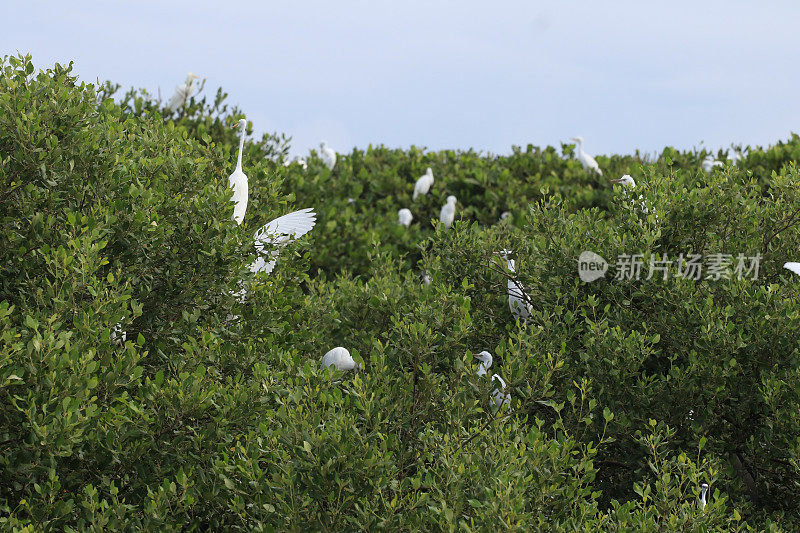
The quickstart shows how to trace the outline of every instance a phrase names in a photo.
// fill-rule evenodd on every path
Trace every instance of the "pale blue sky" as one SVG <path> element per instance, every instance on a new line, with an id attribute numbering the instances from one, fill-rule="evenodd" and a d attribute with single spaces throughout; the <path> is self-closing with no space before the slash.
<path id="1" fill-rule="evenodd" d="M 769 144 L 800 130 L 800 70 L 798 66 L 800 2 L 670 1 L 657 6 L 650 2 L 516 1 L 512 2 L 336 1 L 227 2 L 75 1 L 6 0 L 0 7 L 0 54 L 31 52 L 38 67 L 73 60 L 83 80 L 105 79 L 170 95 L 189 69 L 207 79 L 207 93 L 221 85 L 260 131 L 281 131 L 293 136 L 293 153 L 304 153 L 323 138 L 339 151 L 381 143 L 394 147 L 472 148 L 506 154 L 512 145 L 555 144 L 581 134 L 590 153 L 629 153 L 637 148 L 652 151 L 666 145 L 726 147 L 731 143 Z"/>

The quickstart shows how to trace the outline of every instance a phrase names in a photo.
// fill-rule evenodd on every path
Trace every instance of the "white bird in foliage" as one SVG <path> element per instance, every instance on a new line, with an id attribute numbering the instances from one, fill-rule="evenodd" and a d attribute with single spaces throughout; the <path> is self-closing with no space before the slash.
<path id="1" fill-rule="evenodd" d="M 478 366 L 477 375 L 482 376 L 486 375 L 489 368 L 491 368 L 493 361 L 493 357 L 491 353 L 487 351 L 483 351 L 477 354 L 473 354 L 475 358 L 479 360 L 480 362 Z"/>
<path id="2" fill-rule="evenodd" d="M 701 510 L 702 511 L 705 507 L 707 503 L 706 499 L 706 495 L 709 487 L 707 483 L 703 483 L 701 486 L 701 494 L 699 498 L 699 502 Z"/>
<path id="3" fill-rule="evenodd" d="M 403 208 L 398 211 L 398 223 L 407 227 L 410 225 L 413 219 L 413 216 L 411 212 L 408 208 Z"/>
<path id="4" fill-rule="evenodd" d="M 510 250 L 503 250 L 497 254 L 507 261 L 507 268 L 510 274 L 507 283 L 509 308 L 514 316 L 524 319 L 530 318 L 532 311 L 532 306 L 530 302 L 530 298 L 525 292 L 523 285 L 515 279 L 515 263 L 513 259 L 509 258 Z"/>
<path id="5" fill-rule="evenodd" d="M 429 274 L 425 273 L 424 273 L 422 277 L 422 280 L 425 285 L 428 286 L 430 285 L 432 281 L 432 277 Z"/>
<path id="6" fill-rule="evenodd" d="M 709 155 L 704 160 L 701 165 L 703 169 L 706 173 L 710 173 L 715 166 L 721 166 L 724 164 L 717 160 L 715 160 L 713 156 Z"/>
<path id="7" fill-rule="evenodd" d="M 585 170 L 591 170 L 598 173 L 601 177 L 603 174 L 598 164 L 594 158 L 583 150 L 583 140 L 581 136 L 570 139 L 578 144 L 578 153 L 577 158 Z"/>
<path id="8" fill-rule="evenodd" d="M 511 399 L 511 394 L 505 392 L 506 386 L 506 382 L 497 374 L 492 374 L 492 383 L 496 380 L 500 382 L 500 387 L 493 390 L 491 394 L 494 405 L 499 408 L 505 405 L 510 405 Z"/>
<path id="9" fill-rule="evenodd" d="M 431 187 L 434 182 L 434 178 L 432 170 L 430 167 L 428 167 L 425 174 L 416 181 L 413 194 L 412 199 L 416 199 L 420 195 L 427 195 Z"/>
<path id="10" fill-rule="evenodd" d="M 199 77 L 189 71 L 184 83 L 176 88 L 175 92 L 168 102 L 168 108 L 173 112 L 184 106 L 194 92 L 194 81 Z"/>
<path id="11" fill-rule="evenodd" d="M 323 357 L 321 363 L 321 367 L 328 367 L 332 365 L 339 371 L 350 371 L 358 368 L 358 365 L 352 357 L 350 353 L 346 348 L 340 347 L 335 347 L 326 353 Z"/>
<path id="12" fill-rule="evenodd" d="M 327 145 L 327 142 L 323 140 L 320 144 L 321 151 L 321 155 L 324 165 L 329 169 L 327 170 L 332 171 L 336 163 L 337 155 L 335 151 Z"/>
<path id="13" fill-rule="evenodd" d="M 610 181 L 613 183 L 617 183 L 623 186 L 623 194 L 626 196 L 630 196 L 631 200 L 633 200 L 633 196 L 628 191 L 636 188 L 636 182 L 631 176 L 626 174 L 622 176 L 622 178 Z M 644 213 L 648 213 L 649 211 L 642 195 L 639 195 L 638 199 L 640 208 Z"/>
<path id="14" fill-rule="evenodd" d="M 298 156 L 295 156 L 292 160 L 288 160 L 284 161 L 284 166 L 288 167 L 289 166 L 293 163 L 297 163 L 299 165 L 305 170 L 307 169 L 307 165 L 306 161 Z"/>
<path id="15" fill-rule="evenodd" d="M 264 272 L 269 273 L 273 270 L 281 248 L 287 244 L 309 232 L 314 226 L 316 222 L 316 215 L 312 208 L 306 208 L 279 217 L 271 221 L 258 230 L 255 235 L 255 246 L 260 255 L 250 267 L 251 272 Z M 265 248 L 272 248 L 269 252 L 269 261 L 264 259 Z"/>
<path id="16" fill-rule="evenodd" d="M 800 262 L 786 262 L 782 267 L 791 271 L 796 274 L 800 275 Z"/>
<path id="17" fill-rule="evenodd" d="M 127 339 L 127 333 L 123 329 L 121 323 L 117 323 L 110 331 L 110 340 L 116 344 L 124 344 Z"/>
<path id="18" fill-rule="evenodd" d="M 733 164 L 735 167 L 742 158 L 742 156 L 736 149 L 732 148 L 728 154 L 727 159 L 731 162 L 732 166 Z"/>
<path id="19" fill-rule="evenodd" d="M 511 216 L 511 213 L 508 211 L 504 211 L 501 215 L 499 221 L 501 222 L 505 220 Z"/>
<path id="20" fill-rule="evenodd" d="M 440 221 L 445 227 L 449 229 L 454 221 L 457 198 L 451 195 L 447 197 L 446 204 L 441 208 L 440 215 Z"/>
<path id="21" fill-rule="evenodd" d="M 247 120 L 242 118 L 232 127 L 241 129 L 240 143 L 236 168 L 229 178 L 229 187 L 233 188 L 234 192 L 231 201 L 235 204 L 233 217 L 239 225 L 243 222 L 248 204 L 248 178 L 244 173 L 242 169 L 242 162 L 244 139 L 246 131 Z"/>

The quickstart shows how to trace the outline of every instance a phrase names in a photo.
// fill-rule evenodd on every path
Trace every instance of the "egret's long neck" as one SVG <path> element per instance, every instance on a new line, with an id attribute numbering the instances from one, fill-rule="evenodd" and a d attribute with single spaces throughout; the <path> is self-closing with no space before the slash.
<path id="1" fill-rule="evenodd" d="M 238 156 L 236 169 L 238 170 L 242 170 L 242 156 L 244 141 L 244 137 L 245 133 L 243 129 L 240 138 L 240 142 Z"/>
<path id="2" fill-rule="evenodd" d="M 508 269 L 510 272 L 515 272 L 515 263 L 513 259 L 507 259 L 507 263 Z"/>

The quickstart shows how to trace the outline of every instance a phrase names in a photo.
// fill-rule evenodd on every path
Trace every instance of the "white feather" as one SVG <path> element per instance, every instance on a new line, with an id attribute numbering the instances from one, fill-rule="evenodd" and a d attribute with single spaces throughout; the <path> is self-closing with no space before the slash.
<path id="1" fill-rule="evenodd" d="M 280 248 L 311 231 L 316 223 L 316 215 L 312 208 L 306 208 L 279 217 L 269 222 L 257 231 L 254 238 L 257 251 L 261 254 L 265 254 L 265 248 Z M 272 272 L 280 250 L 276 249 L 269 251 L 270 258 L 268 262 L 261 256 L 250 266 L 251 272 Z"/>
<path id="2" fill-rule="evenodd" d="M 800 275 L 800 262 L 786 262 L 783 266 L 784 268 L 789 270 L 796 274 Z"/>

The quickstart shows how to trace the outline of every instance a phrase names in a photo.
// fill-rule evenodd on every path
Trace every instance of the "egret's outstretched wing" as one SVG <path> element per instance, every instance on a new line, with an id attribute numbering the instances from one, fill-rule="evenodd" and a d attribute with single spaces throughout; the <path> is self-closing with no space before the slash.
<path id="1" fill-rule="evenodd" d="M 796 274 L 800 275 L 800 262 L 788 262 L 783 265 L 783 267 L 795 273 Z"/>
<path id="2" fill-rule="evenodd" d="M 285 244 L 308 233 L 314 226 L 316 222 L 316 215 L 312 208 L 305 208 L 277 218 L 268 223 L 258 230 L 255 235 L 255 245 L 258 252 L 263 254 L 265 246 L 276 246 Z M 267 262 L 261 256 L 250 266 L 253 272 L 263 271 L 269 273 L 274 268 L 277 251 L 272 251 L 271 260 Z"/>

